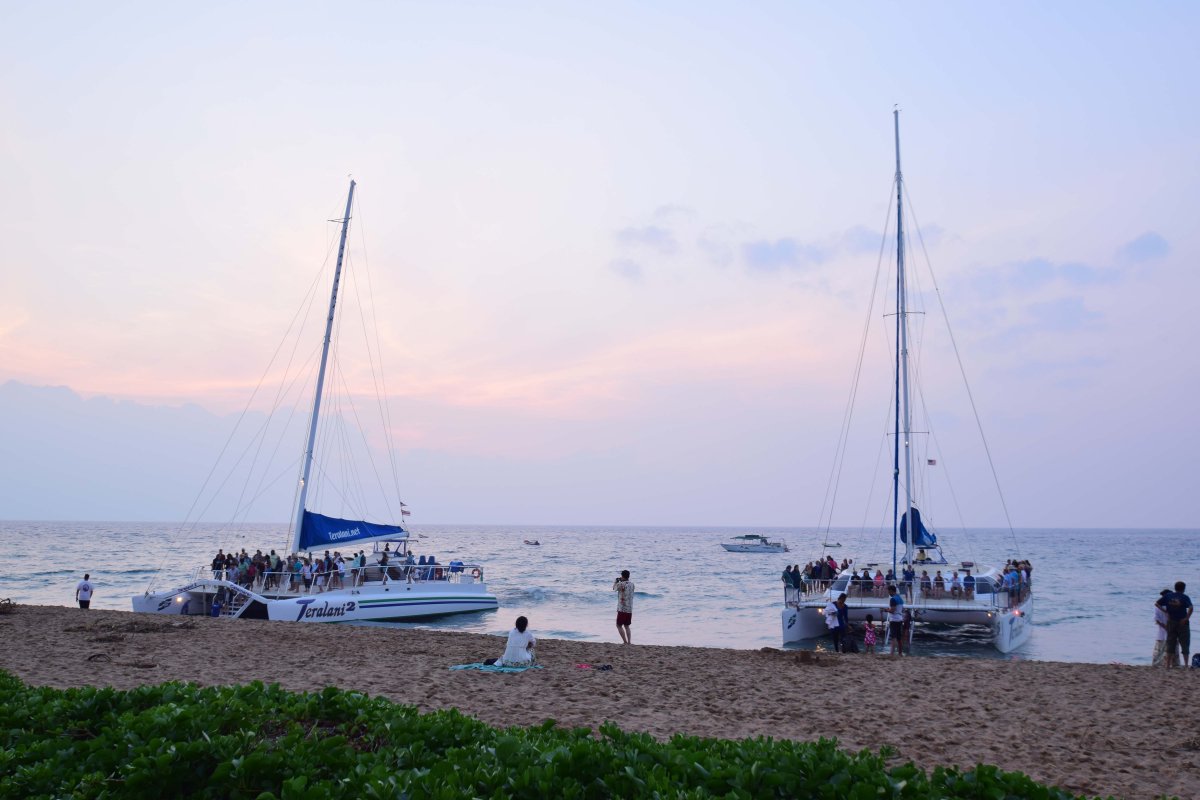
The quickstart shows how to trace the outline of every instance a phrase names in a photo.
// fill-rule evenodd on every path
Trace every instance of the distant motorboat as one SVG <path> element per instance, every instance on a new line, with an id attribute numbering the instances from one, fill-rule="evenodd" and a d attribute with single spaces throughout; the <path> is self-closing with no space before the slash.
<path id="1" fill-rule="evenodd" d="M 766 536 L 751 534 L 733 537 L 733 543 L 721 543 L 722 547 L 730 552 L 751 553 L 780 553 L 789 551 L 786 542 L 769 540 Z"/>
<path id="2" fill-rule="evenodd" d="M 835 548 L 842 547 L 842 543 L 829 543 L 827 542 L 822 545 L 825 548 Z"/>
<path id="3" fill-rule="evenodd" d="M 523 540 L 525 545 L 535 546 L 539 546 L 541 545 L 540 541 L 536 540 Z"/>

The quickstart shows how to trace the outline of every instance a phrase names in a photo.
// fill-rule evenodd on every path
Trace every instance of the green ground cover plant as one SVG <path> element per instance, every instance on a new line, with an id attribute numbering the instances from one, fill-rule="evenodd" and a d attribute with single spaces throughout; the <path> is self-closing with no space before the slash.
<path id="1" fill-rule="evenodd" d="M 666 742 L 606 725 L 599 730 L 558 728 L 552 721 L 530 728 L 497 729 L 454 711 L 420 714 L 415 708 L 332 688 L 316 693 L 295 693 L 262 683 L 217 688 L 171 683 L 125 691 L 104 688 L 60 689 L 28 686 L 0 671 L 0 798 L 275 798 L 283 800 L 338 798 L 604 798 L 664 797 L 884 799 L 1067 800 L 1074 795 L 1038 784 L 1025 775 L 982 766 L 967 772 L 941 768 L 928 773 L 910 764 L 888 767 L 887 753 L 845 752 L 832 740 L 801 742 L 760 738 L 734 741 L 678 735 Z"/>

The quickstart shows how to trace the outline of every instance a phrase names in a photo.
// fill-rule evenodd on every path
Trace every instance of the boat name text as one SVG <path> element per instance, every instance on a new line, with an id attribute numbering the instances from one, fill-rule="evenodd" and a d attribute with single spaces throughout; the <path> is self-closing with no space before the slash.
<path id="1" fill-rule="evenodd" d="M 332 604 L 326 601 L 320 606 L 310 605 L 316 602 L 316 598 L 304 598 L 296 601 L 301 606 L 296 621 L 304 619 L 318 619 L 332 617 L 342 617 L 354 611 L 357 606 L 356 601 L 350 601 L 338 604 Z"/>

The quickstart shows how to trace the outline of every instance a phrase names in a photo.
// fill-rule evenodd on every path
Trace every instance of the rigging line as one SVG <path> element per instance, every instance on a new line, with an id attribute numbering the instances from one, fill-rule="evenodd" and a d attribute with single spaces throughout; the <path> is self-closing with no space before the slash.
<path id="1" fill-rule="evenodd" d="M 893 192 L 889 188 L 889 201 L 870 299 L 861 337 L 856 365 L 853 374 L 851 389 L 844 412 L 833 464 L 831 470 L 818 520 L 818 525 L 825 519 L 825 532 L 827 541 L 832 522 L 842 470 L 844 466 L 849 429 L 861 377 L 864 355 L 879 286 L 879 277 L 882 267 L 884 251 L 887 243 L 892 205 L 891 196 Z M 896 185 L 893 178 L 892 189 Z M 825 516 L 826 508 L 829 513 Z"/>
<path id="2" fill-rule="evenodd" d="M 220 483 L 213 492 L 204 506 L 196 520 L 192 524 L 192 531 L 220 495 L 222 490 L 232 477 L 239 464 L 243 461 L 254 445 L 264 433 L 270 422 L 269 416 L 252 436 Z M 227 525 L 218 526 L 218 533 L 226 530 L 233 525 L 232 519 Z"/>
<path id="3" fill-rule="evenodd" d="M 889 392 L 889 402 L 884 419 L 884 430 L 877 453 L 877 459 L 871 474 L 873 476 L 864 507 L 861 529 L 866 530 L 870 504 L 873 498 L 880 470 L 880 466 L 885 454 L 893 408 L 892 395 Z"/>
<path id="4" fill-rule="evenodd" d="M 961 356 L 932 266 L 918 223 L 917 228 L 918 237 L 935 292 L 947 329 L 976 423 L 980 435 L 1008 528 L 1019 558 L 1021 554 L 1019 545 L 994 463 Z M 910 211 L 915 223 L 917 219 L 914 206 L 908 197 Z M 909 197 L 906 190 L 904 196 Z"/>
<path id="5" fill-rule="evenodd" d="M 324 415 L 324 419 L 320 422 L 314 441 L 306 443 L 313 454 L 313 461 L 317 460 L 317 453 L 326 453 L 331 441 L 331 431 L 335 430 L 336 423 L 340 416 L 340 406 L 335 391 L 331 390 L 326 402 L 334 407 L 334 412 Z M 345 314 L 334 313 L 332 328 L 329 330 L 328 367 L 329 373 L 336 374 L 341 368 L 341 339 Z M 320 482 L 315 482 L 317 491 L 311 502 L 317 507 L 322 501 Z M 315 395 L 309 407 L 310 413 L 317 400 Z M 339 293 L 345 305 L 345 291 Z"/>
<path id="6" fill-rule="evenodd" d="M 331 388 L 330 396 L 334 406 L 334 413 L 330 416 L 327 429 L 328 434 L 326 446 L 323 451 L 326 455 L 326 474 L 332 475 L 336 467 L 339 477 L 336 486 L 353 487 L 353 476 L 348 465 L 348 456 L 346 450 L 344 408 L 342 396 Z M 344 498 L 335 515 L 346 519 L 352 513 L 353 505 Z M 336 369 L 328 375 L 335 385 L 338 371 Z M 323 496 L 321 500 L 329 501 Z M 318 484 L 323 487 L 324 483 Z"/>
<path id="7" fill-rule="evenodd" d="M 357 230 L 361 239 L 365 275 L 367 280 L 367 293 L 370 304 L 370 314 L 376 342 L 376 352 L 379 363 L 379 383 L 376 389 L 376 394 L 380 407 L 382 419 L 386 427 L 386 440 L 396 497 L 400 499 L 399 467 L 392 433 L 394 429 L 392 424 L 390 402 L 390 396 L 387 391 L 386 372 L 384 368 L 383 353 L 379 330 L 378 317 L 372 276 L 366 244 L 365 227 L 362 221 L 361 203 L 359 201 L 359 212 L 360 220 Z"/>
<path id="8" fill-rule="evenodd" d="M 360 512 L 366 508 L 365 497 L 362 493 L 362 483 L 350 438 L 345 412 L 346 404 L 354 406 L 349 397 L 344 371 L 339 369 L 333 376 L 334 382 L 341 381 L 345 394 L 338 394 L 338 423 L 335 430 L 337 450 L 340 456 L 338 465 L 342 476 L 342 485 L 345 489 L 343 507 L 347 513 L 342 516 L 364 516 Z"/>
<path id="9" fill-rule="evenodd" d="M 274 464 L 299 407 L 297 402 L 288 403 L 289 412 L 281 428 L 280 434 L 276 437 L 274 446 L 261 472 L 258 484 L 249 502 L 243 506 L 239 505 L 235 510 L 235 518 L 238 513 L 242 514 L 243 525 L 257 499 L 261 497 L 264 491 L 264 482 L 272 464 Z M 295 392 L 297 399 L 308 385 L 308 379 L 300 383 L 301 376 L 311 375 L 311 370 L 305 370 L 302 366 L 289 381 L 280 385 L 283 389 L 278 400 L 280 404 Z M 304 365 L 311 364 L 319 356 L 320 348 L 316 347 L 310 351 L 308 358 L 304 360 Z M 293 496 L 292 507 L 297 499 Z M 294 491 L 300 490 L 297 484 Z M 292 465 L 300 462 L 293 460 Z M 273 420 L 275 411 L 271 414 Z"/>
<path id="10" fill-rule="evenodd" d="M 289 409 L 287 419 L 283 422 L 280 434 L 275 440 L 275 444 L 262 471 L 259 484 L 255 491 L 254 497 L 247 506 L 246 513 L 248 514 L 250 505 L 261 495 L 262 484 L 271 465 L 274 464 L 299 407 L 298 402 L 292 402 L 287 405 Z M 282 404 L 284 399 L 291 396 L 295 389 L 298 398 L 302 395 L 303 389 L 307 387 L 308 382 L 306 379 L 303 384 L 298 383 L 300 376 L 304 374 L 303 368 L 296 375 L 286 386 L 286 390 L 279 399 Z M 308 363 L 316 359 L 319 353 L 319 348 L 315 348 L 304 363 Z M 295 497 L 291 506 L 295 506 Z"/>
<path id="11" fill-rule="evenodd" d="M 289 507 L 292 511 L 288 518 L 288 523 L 284 531 L 285 542 L 280 549 L 290 552 L 294 538 L 294 524 L 297 516 L 296 512 L 302 490 L 301 479 L 305 454 L 306 440 L 301 436 L 299 452 L 296 459 L 293 463 L 299 465 L 301 471 L 294 482 L 293 487 L 293 496 Z M 302 409 L 299 398 L 309 395 L 310 384 L 316 379 L 316 369 L 298 370 L 297 381 L 301 374 L 305 376 L 304 383 L 297 386 L 297 402 L 293 403 L 290 419 Z M 322 346 L 317 346 L 312 351 L 309 358 L 306 362 L 317 359 Z M 284 440 L 280 438 L 277 450 L 282 446 Z"/>
<path id="12" fill-rule="evenodd" d="M 190 533 L 194 531 L 199 522 L 199 518 L 193 519 L 193 513 L 208 487 L 228 448 L 250 409 L 257 394 L 292 330 L 303 306 L 294 313 L 287 330 L 281 338 L 267 366 L 247 401 L 214 462 L 200 489 L 197 493 L 176 534 Z"/>
<path id="13" fill-rule="evenodd" d="M 377 404 L 380 414 L 380 421 L 385 427 L 383 435 L 391 467 L 397 497 L 399 501 L 399 488 L 394 451 L 391 442 L 391 429 L 380 394 L 380 383 L 376 376 L 374 358 L 372 354 L 364 308 L 357 281 L 354 281 L 354 289 L 358 304 L 360 321 L 368 353 Z M 364 439 L 364 445 L 371 460 L 372 469 L 376 472 L 376 479 L 387 506 L 388 514 L 392 515 L 392 508 L 387 499 L 388 491 L 384 487 L 369 446 L 366 441 L 361 422 L 358 417 L 356 409 L 351 399 L 351 406 L 355 414 L 355 418 Z M 373 301 L 373 297 L 368 287 L 368 297 Z M 380 353 L 380 370 L 382 373 L 382 358 Z M 350 390 L 346 387 L 347 395 Z"/>
<path id="14" fill-rule="evenodd" d="M 331 492 L 335 493 L 342 501 L 346 507 L 350 507 L 352 503 L 341 490 L 331 476 L 326 473 L 321 465 L 314 462 L 314 469 L 321 474 L 323 479 L 320 484 L 322 486 L 328 485 Z M 365 514 L 363 514 L 363 520 L 368 521 Z"/>
<path id="15" fill-rule="evenodd" d="M 296 336 L 282 377 L 278 384 L 273 402 L 267 415 L 267 422 L 258 441 L 258 446 L 251 461 L 244 484 L 234 507 L 234 519 L 243 505 L 243 500 L 253 478 L 253 474 L 267 436 L 267 430 L 273 421 L 283 399 L 290 386 L 288 378 L 300 345 L 300 337 Z M 313 279 L 302 303 L 305 313 L 299 327 L 303 329 L 311 316 L 320 275 L 325 271 L 326 262 Z M 260 488 L 271 462 L 264 467 L 259 483 Z M 245 516 L 250 512 L 248 506 L 245 510 Z M 294 406 L 289 418 L 289 422 L 294 412 Z"/>
<path id="16" fill-rule="evenodd" d="M 268 491 L 295 467 L 295 462 L 291 462 L 283 466 L 270 481 L 259 487 L 258 493 L 251 498 L 249 502 L 250 506 Z M 248 524 L 244 518 L 240 524 L 244 525 Z"/>
<path id="17" fill-rule="evenodd" d="M 275 361 L 294 328 L 297 328 L 297 321 L 301 316 L 301 312 L 311 308 L 312 298 L 315 293 L 321 274 L 328 262 L 331 252 L 328 248 L 322 266 L 318 269 L 305 293 L 275 351 L 267 365 L 255 389 L 242 412 L 242 417 L 247 414 L 260 387 L 270 373 Z M 193 504 L 193 508 L 203 495 L 208 483 L 220 462 L 226 449 L 240 427 L 243 418 L 239 419 L 230 435 L 205 483 Z M 192 523 L 189 532 L 193 532 L 218 495 L 220 490 L 232 475 L 232 469 L 220 486 L 208 500 L 203 509 Z M 218 540 L 218 544 L 223 544 L 225 540 L 221 538 L 223 533 L 231 527 L 236 519 L 237 511 L 241 503 L 240 497 L 238 503 L 234 509 L 234 519 L 224 524 L 218 525 L 214 535 Z M 294 340 L 293 346 L 281 385 L 286 384 L 286 378 L 291 368 L 299 341 L 298 335 Z M 279 393 L 277 389 L 276 402 L 268 416 L 267 423 L 269 425 L 271 417 L 278 405 Z M 307 321 L 309 312 L 305 312 L 303 317 L 298 326 L 302 330 Z M 247 481 L 251 480 L 248 472 Z"/>
<path id="18" fill-rule="evenodd" d="M 268 414 L 259 430 L 249 442 L 247 448 L 256 441 L 261 441 L 265 440 L 267 430 L 275 420 L 275 415 L 277 407 Z M 285 373 L 286 380 L 281 381 L 281 387 L 280 400 L 286 396 L 290 395 L 302 373 L 302 371 L 289 378 Z M 237 515 L 242 512 L 243 506 L 241 497 L 239 497 L 238 503 L 234 508 L 230 519 L 227 524 L 231 525 L 237 522 Z M 219 494 L 219 489 L 209 500 L 201 514 L 203 516 Z M 319 354 L 319 348 L 312 352 L 309 356 L 305 363 L 311 362 L 317 352 Z M 248 474 L 247 481 L 247 486 L 251 478 Z M 253 463 L 249 469 L 253 471 Z M 265 469 L 269 469 L 269 461 L 268 465 Z M 244 451 L 242 457 L 246 454 Z M 240 463 L 241 457 L 238 458 Z M 245 490 L 243 487 L 243 494 Z"/>
<path id="19" fill-rule="evenodd" d="M 867 519 L 870 514 L 869 508 L 873 499 L 879 473 L 879 465 L 885 451 L 884 449 L 888 441 L 894 407 L 894 398 L 891 392 L 887 392 L 889 403 L 884 417 L 883 432 L 880 442 L 880 449 L 877 453 L 877 459 L 875 467 L 872 471 L 872 478 L 866 501 L 863 507 L 863 516 L 860 530 L 864 532 L 867 528 Z M 894 341 L 891 337 L 891 330 L 888 325 L 879 326 L 880 335 L 884 343 L 883 351 L 889 353 L 895 352 Z M 890 372 L 890 378 L 889 385 L 893 385 L 896 378 L 895 362 L 889 358 L 887 362 Z M 889 268 L 886 278 L 886 284 L 891 285 L 893 273 L 889 262 Z"/>
<path id="20" fill-rule="evenodd" d="M 349 393 L 349 389 L 344 382 L 344 376 L 341 376 L 346 393 L 349 406 L 359 430 L 368 459 L 376 478 L 377 483 L 381 492 L 387 512 L 390 518 L 395 518 L 389 499 L 373 455 L 355 405 Z"/>
<path id="21" fill-rule="evenodd" d="M 959 522 L 959 528 L 965 535 L 964 537 L 967 543 L 967 549 L 972 561 L 975 561 L 974 538 L 968 534 L 961 508 L 950 474 L 950 470 L 943 468 L 942 472 Z M 932 424 L 929 424 L 930 438 L 933 443 L 939 466 L 949 466 L 944 464 L 945 459 L 935 432 L 933 430 Z"/>

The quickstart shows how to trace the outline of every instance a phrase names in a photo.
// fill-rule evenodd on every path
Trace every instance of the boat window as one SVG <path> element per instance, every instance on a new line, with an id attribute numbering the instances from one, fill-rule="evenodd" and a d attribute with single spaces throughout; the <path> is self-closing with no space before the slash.
<path id="1" fill-rule="evenodd" d="M 835 594 L 838 593 L 847 591 L 847 587 L 849 582 L 849 576 L 843 575 L 836 580 L 832 586 L 832 590 Z"/>
<path id="2" fill-rule="evenodd" d="M 989 594 L 995 592 L 993 580 L 986 578 L 978 578 L 976 582 L 976 594 Z"/>

